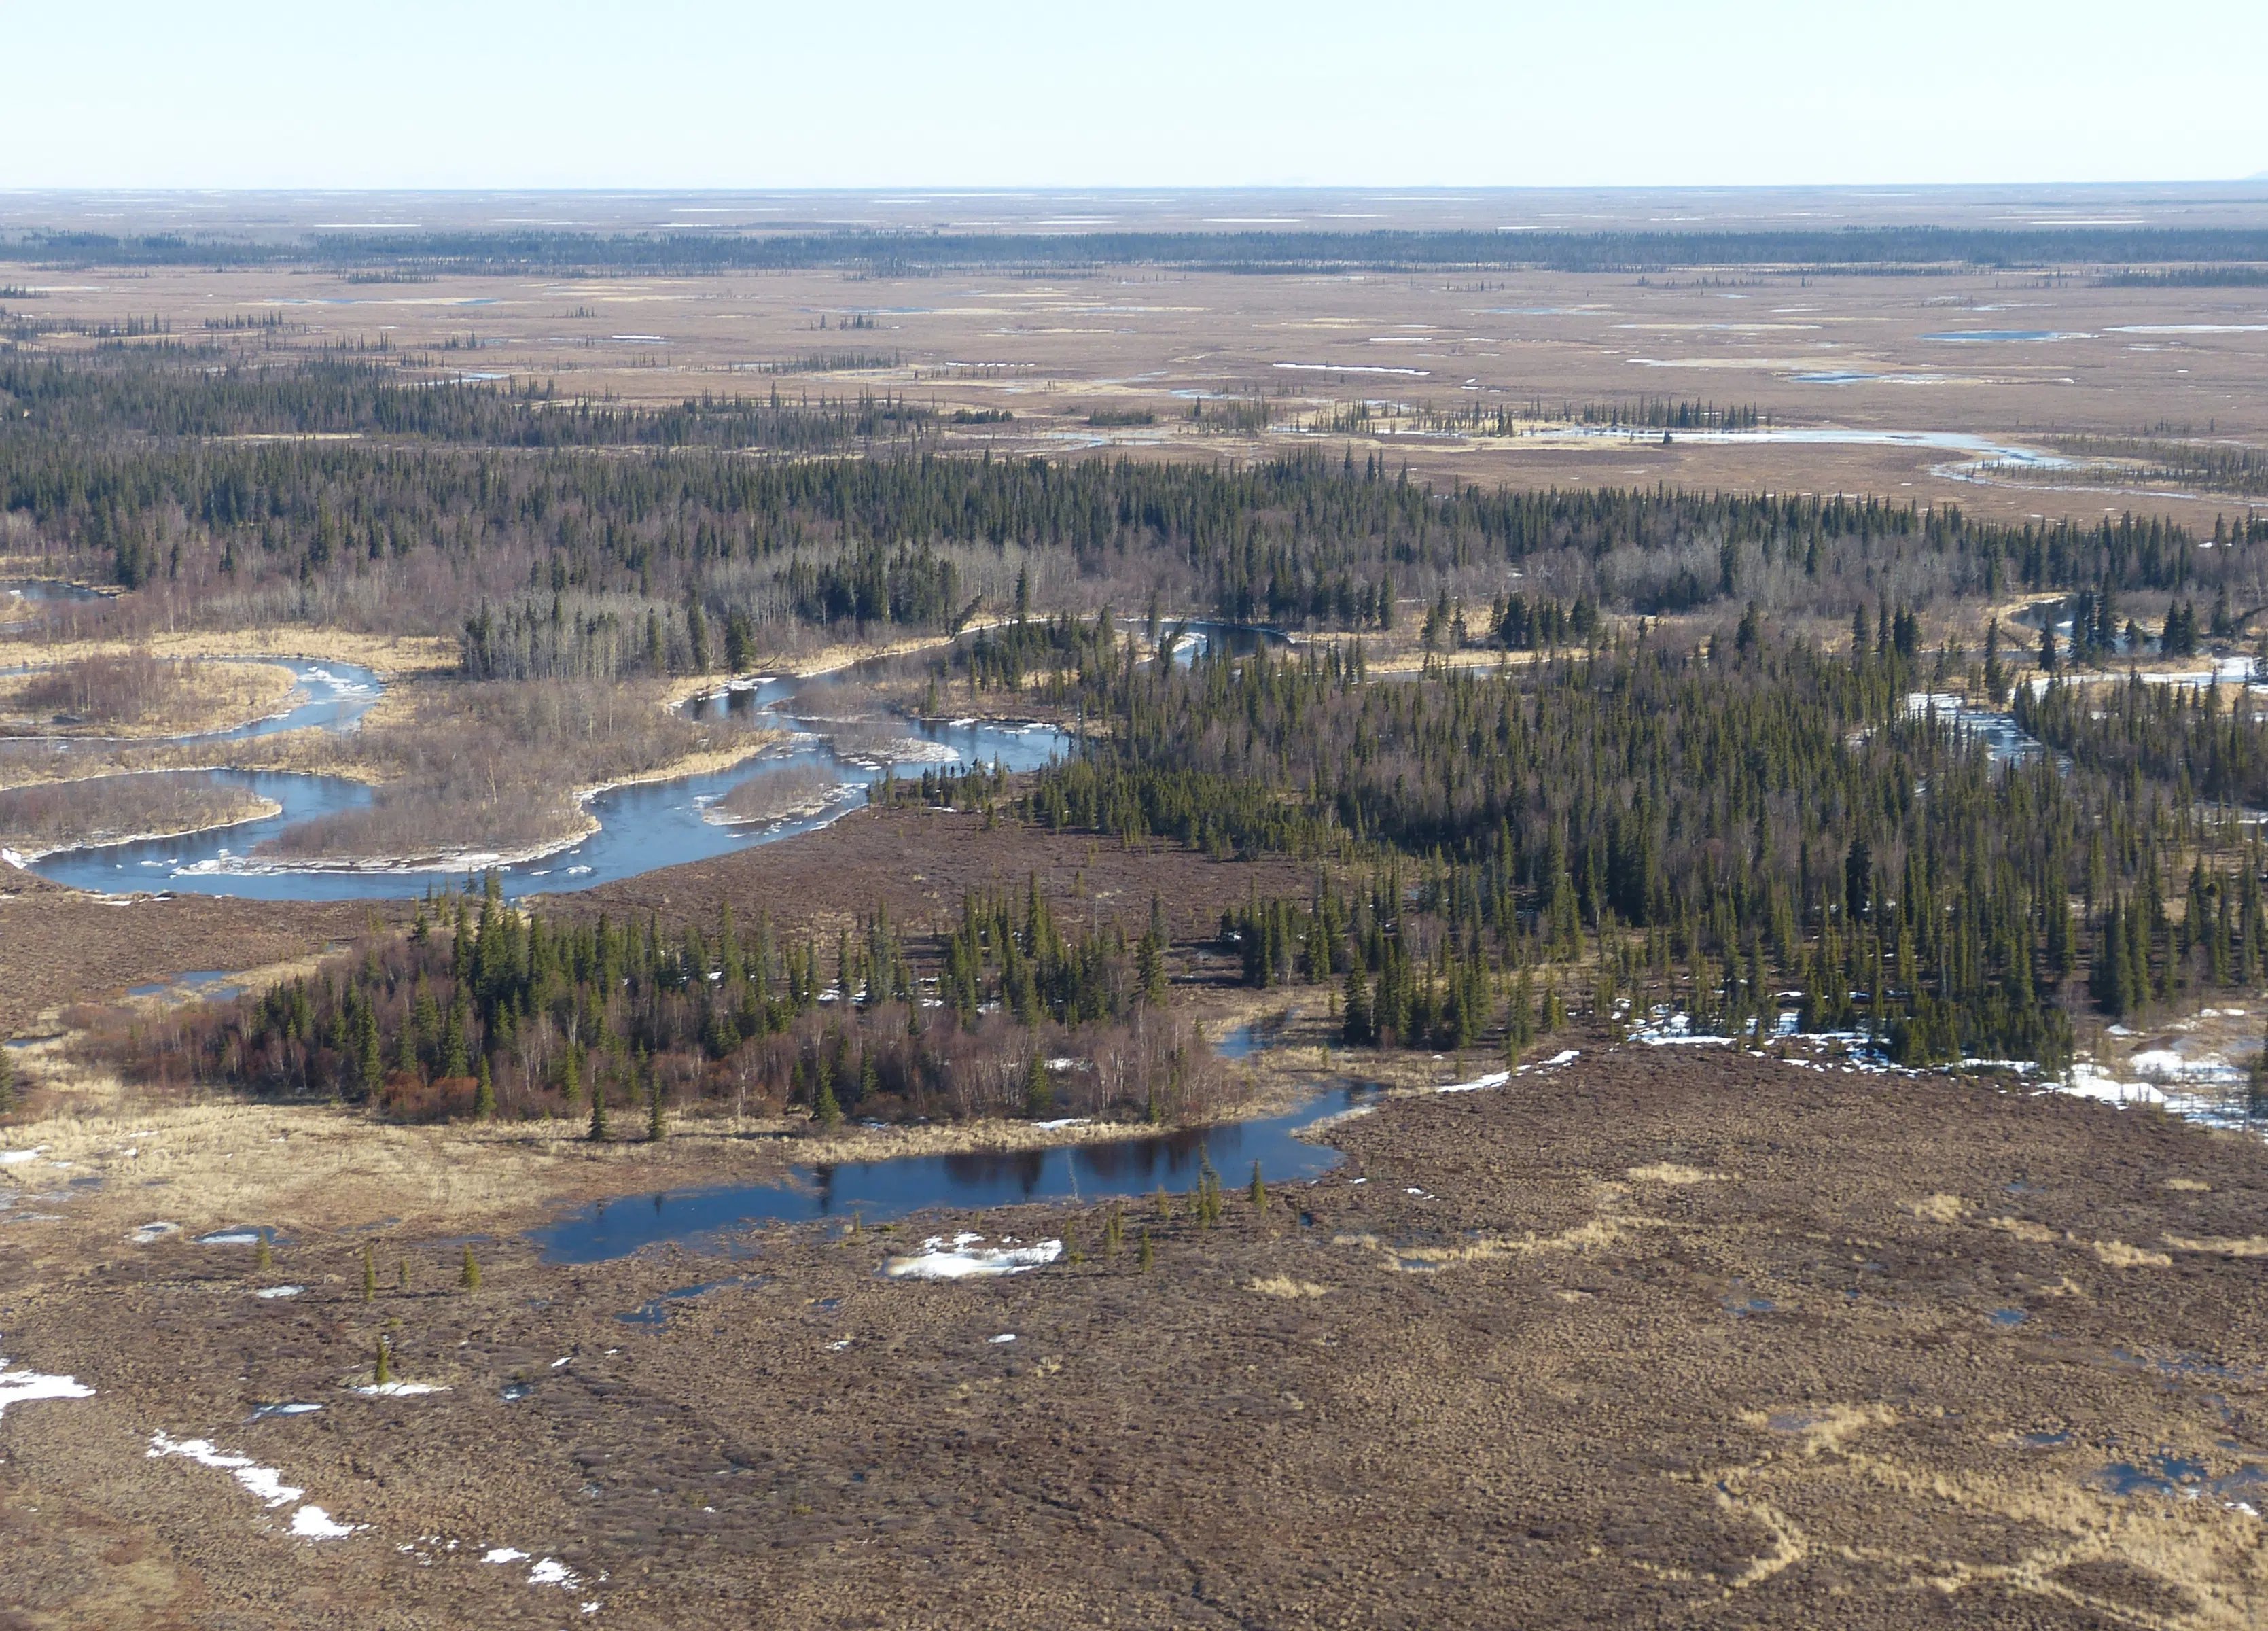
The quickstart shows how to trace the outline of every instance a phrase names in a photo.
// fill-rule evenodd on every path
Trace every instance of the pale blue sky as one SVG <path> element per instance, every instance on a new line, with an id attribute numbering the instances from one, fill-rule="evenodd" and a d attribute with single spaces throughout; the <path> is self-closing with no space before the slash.
<path id="1" fill-rule="evenodd" d="M 2268 0 L 1962 0 L 1881 4 L 1432 0 L 1414 4 L 1160 0 L 1109 5 L 878 1 L 840 6 L 693 0 L 318 4 L 0 1 L 0 187 L 717 187 L 1650 185 L 2196 180 L 2268 171 Z"/>

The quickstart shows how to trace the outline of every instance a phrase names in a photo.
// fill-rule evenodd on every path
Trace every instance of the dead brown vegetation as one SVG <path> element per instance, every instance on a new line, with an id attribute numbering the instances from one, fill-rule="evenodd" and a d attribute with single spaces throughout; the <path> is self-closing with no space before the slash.
<path id="1" fill-rule="evenodd" d="M 711 807 L 714 814 L 735 823 L 760 823 L 818 814 L 842 787 L 837 777 L 817 765 L 792 765 L 759 771 L 735 785 Z"/>
<path id="2" fill-rule="evenodd" d="M 137 837 L 171 836 L 249 820 L 272 812 L 274 806 L 244 786 L 217 780 L 198 772 L 160 772 L 149 774 L 113 776 L 0 789 L 0 845 L 28 855 L 73 846 L 114 843 Z"/>
<path id="3" fill-rule="evenodd" d="M 637 1627 L 868 1623 L 1002 1625 L 1628 1625 L 2154 1627 L 2193 1631 L 2257 1623 L 2268 1595 L 2250 1500 L 2264 1349 L 2251 1263 L 2190 1253 L 2167 1268 L 2106 1264 L 2088 1240 L 2244 1234 L 2268 1183 L 2259 1147 L 2130 1111 L 1923 1077 L 1899 1088 L 1717 1050 L 1622 1048 L 1590 1038 L 1577 1066 L 1496 1093 L 1395 1099 L 1330 1133 L 1349 1164 L 1255 1207 L 1234 1179 L 1212 1220 L 1182 1198 L 1106 1197 L 839 1229 L 755 1229 L 728 1237 L 745 1261 L 713 1267 L 678 1251 L 558 1265 L 516 1233 L 571 1199 L 780 1177 L 806 1146 L 713 1135 L 600 1147 L 512 1127 L 375 1128 L 326 1107 L 212 1107 L 55 1127 L 47 1156 L 13 1170 L 28 1187 L 101 1173 L 48 1221 L 11 1225 L 11 1353 L 96 1391 L 9 1412 L 10 1590 L 58 1623 L 208 1622 L 215 1598 L 256 1605 L 243 1624 L 334 1624 L 383 1592 L 401 1614 L 444 1625 L 523 1617 L 528 1571 L 481 1561 L 493 1546 L 562 1559 L 609 1622 Z M 251 1454 L 365 1532 L 325 1553 L 269 1534 L 222 1476 L 145 1454 L 154 1429 Z M 918 1286 L 877 1274 L 886 1259 L 958 1231 L 1079 1243 L 1083 1258 L 1004 1280 Z M 399 1403 L 349 1393 L 387 1332 L 397 1374 L 451 1391 Z M 263 1276 L 250 1248 L 198 1245 L 196 1232 L 254 1221 L 284 1231 Z M 2039 1241 L 1987 1227 L 2019 1179 Z M 322 1400 L 315 1423 L 246 1420 L 270 1399 Z M 1629 1179 L 1663 1162 L 1717 1176 L 1703 1185 Z M 478 1288 L 459 1286 L 467 1228 L 480 1228 Z M 2152 1480 L 2164 1457 L 2201 1468 L 2187 1486 Z M 1933 1193 L 1966 1203 L 1950 1221 L 1911 1208 Z M 250 1295 L 273 1280 L 305 1288 L 283 1303 Z M 362 1301 L 364 1247 L 375 1245 L 375 1294 Z M 147 1612 L 111 1607 L 129 1588 L 152 1594 Z M 180 1232 L 135 1242 L 153 1217 Z"/>
<path id="4" fill-rule="evenodd" d="M 43 667 L 11 682 L 0 682 L 0 734 L 76 734 L 107 731 L 129 734 L 168 734 L 222 727 L 246 722 L 280 705 L 294 683 L 289 671 L 273 665 L 241 662 L 196 662 L 134 649 L 89 652 Z"/>
<path id="5" fill-rule="evenodd" d="M 763 728 L 731 720 L 696 723 L 665 707 L 659 685 L 569 682 L 438 683 L 404 695 L 400 714 L 295 758 L 306 768 L 346 769 L 378 780 L 372 805 L 296 825 L 263 847 L 261 853 L 296 860 L 431 856 L 474 850 L 518 852 L 572 840 L 589 828 L 577 795 L 593 787 L 697 766 L 706 756 L 724 760 L 757 749 L 769 737 Z"/>

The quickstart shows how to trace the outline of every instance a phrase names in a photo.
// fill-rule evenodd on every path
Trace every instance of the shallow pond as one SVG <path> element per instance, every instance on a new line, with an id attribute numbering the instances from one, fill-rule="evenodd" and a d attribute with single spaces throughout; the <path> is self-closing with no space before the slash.
<path id="1" fill-rule="evenodd" d="M 1310 1180 L 1339 1164 L 1339 1151 L 1295 1137 L 1300 1131 L 1365 1103 L 1373 1089 L 1342 1086 L 1276 1117 L 1023 1151 L 980 1151 L 794 1169 L 791 1185 L 726 1185 L 651 1193 L 593 1204 L 532 1235 L 549 1262 L 591 1262 L 615 1258 L 665 1242 L 715 1250 L 723 1233 L 754 1224 L 858 1218 L 866 1225 L 893 1221 L 928 1209 L 976 1210 L 1042 1201 L 1086 1201 L 1115 1196 L 1140 1197 L 1162 1187 L 1179 1194 L 1193 1187 L 1205 1161 L 1232 1190 L 1247 1182 L 1256 1160 L 1268 1183 Z"/>

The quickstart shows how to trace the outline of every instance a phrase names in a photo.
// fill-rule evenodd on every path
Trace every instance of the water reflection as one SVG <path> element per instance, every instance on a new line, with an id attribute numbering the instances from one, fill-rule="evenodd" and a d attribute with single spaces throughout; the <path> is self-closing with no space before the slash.
<path id="1" fill-rule="evenodd" d="M 793 1169 L 790 1184 L 718 1186 L 596 1203 L 532 1236 L 551 1262 L 592 1262 L 620 1257 L 662 1242 L 711 1247 L 724 1231 L 762 1222 L 808 1222 L 857 1214 L 865 1223 L 889 1222 L 932 1207 L 972 1210 L 1040 1201 L 1079 1201 L 1191 1188 L 1207 1162 L 1232 1188 L 1244 1180 L 1256 1160 L 1268 1183 L 1312 1179 L 1333 1169 L 1341 1158 L 1337 1150 L 1294 1137 L 1299 1131 L 1362 1103 L 1373 1089 L 1356 1085 L 1332 1089 L 1279 1116 L 1080 1144 L 1016 1151 L 974 1151 Z"/>

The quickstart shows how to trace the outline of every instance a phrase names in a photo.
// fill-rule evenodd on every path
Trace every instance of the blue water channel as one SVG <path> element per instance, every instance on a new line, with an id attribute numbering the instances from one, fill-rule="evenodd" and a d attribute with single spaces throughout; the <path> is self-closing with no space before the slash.
<path id="1" fill-rule="evenodd" d="M 609 789 L 587 802 L 600 830 L 570 848 L 524 861 L 461 853 L 364 868 L 286 867 L 262 860 L 260 846 L 296 823 L 368 803 L 369 789 L 344 779 L 294 773 L 221 770 L 200 773 L 249 789 L 283 807 L 276 816 L 186 836 L 55 852 L 33 862 L 31 869 L 56 882 L 102 893 L 160 889 L 265 899 L 319 900 L 395 898 L 419 892 L 436 878 L 493 868 L 512 897 L 584 889 L 793 836 L 825 824 L 861 801 L 857 790 L 896 766 L 996 764 L 1013 772 L 1035 769 L 1068 751 L 1071 738 L 1051 725 L 967 720 L 926 721 L 880 714 L 845 696 L 844 686 L 879 667 L 870 663 L 814 679 L 769 679 L 726 687 L 684 705 L 692 718 L 736 718 L 789 733 L 783 746 L 725 770 Z M 382 692 L 375 675 L 346 665 L 291 663 L 300 682 L 291 709 L 271 720 L 183 742 L 212 743 L 312 727 L 350 731 Z M 719 823 L 706 818 L 709 807 L 752 773 L 792 766 L 820 766 L 836 780 L 843 793 L 817 816 L 766 824 Z M 55 739 L 42 749 L 70 752 L 69 739 Z"/>

